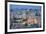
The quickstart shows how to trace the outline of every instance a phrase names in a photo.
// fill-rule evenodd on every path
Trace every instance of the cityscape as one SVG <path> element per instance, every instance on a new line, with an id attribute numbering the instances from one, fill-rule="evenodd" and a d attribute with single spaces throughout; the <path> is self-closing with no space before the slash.
<path id="1" fill-rule="evenodd" d="M 23 5 L 10 5 L 10 29 L 18 29 L 31 28 L 41 28 L 41 6 L 35 6 Z"/>

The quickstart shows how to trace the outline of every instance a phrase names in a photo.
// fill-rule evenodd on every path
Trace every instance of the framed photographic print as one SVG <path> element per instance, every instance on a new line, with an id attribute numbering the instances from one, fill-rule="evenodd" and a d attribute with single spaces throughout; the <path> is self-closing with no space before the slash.
<path id="1" fill-rule="evenodd" d="M 45 25 L 44 27 L 45 23 L 45 4 L 42 2 L 32 2 L 20 1 L 6 1 L 5 4 L 5 17 L 6 15 L 5 20 L 5 32 L 17 33 L 28 32 L 35 32 L 44 31 Z"/>

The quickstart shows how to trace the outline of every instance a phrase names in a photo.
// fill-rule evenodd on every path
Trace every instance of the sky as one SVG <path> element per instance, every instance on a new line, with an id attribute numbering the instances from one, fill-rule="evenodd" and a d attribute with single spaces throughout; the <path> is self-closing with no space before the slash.
<path id="1" fill-rule="evenodd" d="M 37 6 L 27 5 L 18 5 L 10 4 L 10 9 L 14 10 L 12 11 L 17 11 L 21 9 L 21 10 L 28 9 L 33 9 L 31 10 L 38 9 L 36 10 L 41 11 L 41 6 Z"/>

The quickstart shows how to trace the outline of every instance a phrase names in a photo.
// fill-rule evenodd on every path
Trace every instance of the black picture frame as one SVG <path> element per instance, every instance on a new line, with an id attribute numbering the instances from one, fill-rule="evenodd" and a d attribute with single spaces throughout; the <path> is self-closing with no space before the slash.
<path id="1" fill-rule="evenodd" d="M 5 34 L 10 33 L 21 33 L 32 32 L 40 32 L 45 31 L 45 3 L 43 2 L 34 2 L 22 1 L 5 1 Z M 28 3 L 39 4 L 43 4 L 43 30 L 39 30 L 29 31 L 25 31 L 13 32 L 7 32 L 7 16 L 8 18 L 7 13 L 7 2 L 15 2 L 24 3 Z"/>

